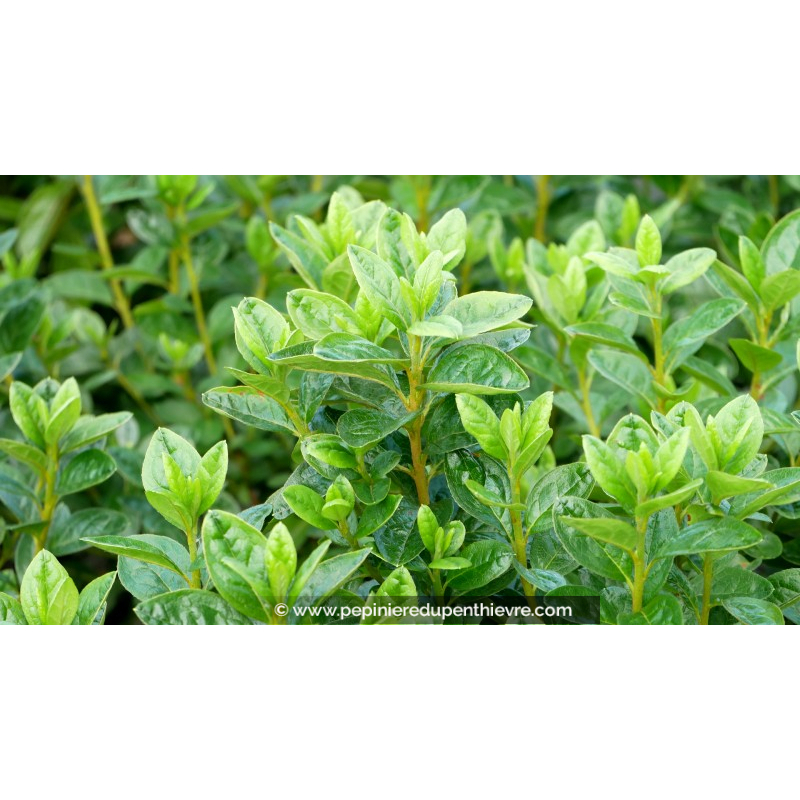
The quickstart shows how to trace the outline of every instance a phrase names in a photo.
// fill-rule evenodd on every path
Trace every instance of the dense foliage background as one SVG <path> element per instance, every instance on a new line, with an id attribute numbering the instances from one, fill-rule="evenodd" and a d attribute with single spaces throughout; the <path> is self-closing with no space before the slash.
<path id="1" fill-rule="evenodd" d="M 264 512 L 246 517 L 258 527 L 270 528 L 271 500 L 303 459 L 289 432 L 258 430 L 215 412 L 201 397 L 210 390 L 239 383 L 229 369 L 250 370 L 234 335 L 234 309 L 247 297 L 258 298 L 285 313 L 288 292 L 307 286 L 294 242 L 315 237 L 305 220 L 322 225 L 337 203 L 351 211 L 375 200 L 410 216 L 419 232 L 427 232 L 452 209 L 462 209 L 468 222 L 465 252 L 453 267 L 460 296 L 487 290 L 532 296 L 535 303 L 524 319 L 537 327 L 513 355 L 531 381 L 520 395 L 527 401 L 554 390 L 553 435 L 540 469 L 582 460 L 581 434 L 606 438 L 624 413 L 666 413 L 684 399 L 717 413 L 726 399 L 749 393 L 761 406 L 766 437 L 763 450 L 772 468 L 794 467 L 800 443 L 791 415 L 797 400 L 796 328 L 789 301 L 797 290 L 782 283 L 768 321 L 755 314 L 752 332 L 733 312 L 698 341 L 691 353 L 657 377 L 663 392 L 644 397 L 633 373 L 627 391 L 616 367 L 593 362 L 594 386 L 585 388 L 574 338 L 595 341 L 568 328 L 587 322 L 587 287 L 569 283 L 567 258 L 610 246 L 632 248 L 644 214 L 651 216 L 663 239 L 663 260 L 692 248 L 710 248 L 739 275 L 748 268 L 739 240 L 744 235 L 759 250 L 778 221 L 800 205 L 800 176 L 180 176 L 172 180 L 146 176 L 7 176 L 0 178 L 0 375 L 0 437 L 22 440 L 8 407 L 12 380 L 31 387 L 52 378 L 52 396 L 70 377 L 77 380 L 82 414 L 116 415 L 106 430 L 98 426 L 111 467 L 99 455 L 91 466 L 103 482 L 59 474 L 63 499 L 43 498 L 51 517 L 44 532 L 31 519 L 46 481 L 21 477 L 18 453 L 8 444 L 0 460 L 0 591 L 16 597 L 26 569 L 43 542 L 80 588 L 117 567 L 117 557 L 82 540 L 87 536 L 156 534 L 185 542 L 183 534 L 151 506 L 142 487 L 143 458 L 157 428 L 167 428 L 187 440 L 202 454 L 226 439 L 229 453 L 227 481 L 213 508 L 235 514 L 258 507 Z M 770 536 L 747 556 L 748 571 L 765 577 L 800 564 L 800 540 L 795 539 L 793 506 L 765 517 Z M 737 279 L 719 268 L 670 296 L 665 321 L 689 319 L 711 301 L 737 297 Z M 352 283 L 344 247 L 337 251 L 330 239 L 319 247 L 330 270 L 322 289 L 345 299 Z M 653 364 L 654 342 L 648 316 L 630 308 L 624 324 L 608 317 Z M 316 550 L 321 528 L 287 511 L 284 520 L 302 559 Z M 97 605 L 107 604 L 106 622 L 133 622 L 135 600 L 117 581 Z M 593 220 L 604 241 L 581 250 L 572 236 Z M 589 298 L 606 274 L 615 290 L 613 268 L 587 272 Z M 500 591 L 521 591 L 529 577 L 512 573 Z M 146 576 L 127 574 L 127 582 L 164 578 L 154 570 Z M 526 490 L 544 473 L 534 470 L 524 477 Z M 375 586 L 388 575 L 372 563 Z M 719 622 L 741 619 L 718 608 Z M 787 267 L 800 268 L 799 256 L 788 254 Z M 572 241 L 572 250 L 551 247 Z"/>

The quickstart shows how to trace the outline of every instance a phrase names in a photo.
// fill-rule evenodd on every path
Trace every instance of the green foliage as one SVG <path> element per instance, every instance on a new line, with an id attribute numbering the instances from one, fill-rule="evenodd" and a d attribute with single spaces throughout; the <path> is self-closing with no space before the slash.
<path id="1" fill-rule="evenodd" d="M 796 181 L 752 176 L 662 178 L 602 178 L 551 178 L 549 205 L 530 178 L 502 177 L 82 176 L 0 179 L 9 209 L 0 232 L 0 622 L 8 624 L 98 624 L 106 620 L 166 624 L 364 624 L 410 621 L 400 612 L 493 597 L 539 609 L 561 597 L 588 599 L 603 624 L 779 624 L 800 622 L 796 520 L 800 515 L 800 371 L 797 367 L 800 203 Z"/>

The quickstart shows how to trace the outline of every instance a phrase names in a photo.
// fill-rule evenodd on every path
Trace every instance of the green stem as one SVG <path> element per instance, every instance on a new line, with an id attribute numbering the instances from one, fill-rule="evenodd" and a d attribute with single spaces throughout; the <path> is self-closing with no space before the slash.
<path id="1" fill-rule="evenodd" d="M 182 233 L 180 241 L 183 259 L 190 285 L 190 291 L 197 328 L 204 350 L 205 358 L 209 371 L 212 375 L 216 374 L 217 367 L 210 337 L 208 333 L 197 274 L 194 268 L 188 236 Z"/>
<path id="2" fill-rule="evenodd" d="M 646 555 L 646 537 L 648 516 L 636 516 L 636 529 L 638 537 L 636 548 L 633 554 L 634 570 L 634 582 L 632 594 L 632 609 L 634 613 L 641 611 L 643 606 L 644 589 L 647 574 Z"/>
<path id="3" fill-rule="evenodd" d="M 703 590 L 701 616 L 700 625 L 708 625 L 711 607 L 711 594 L 713 578 L 713 557 L 709 554 L 703 555 Z"/>
<path id="4" fill-rule="evenodd" d="M 105 231 L 102 218 L 102 212 L 93 187 L 92 175 L 85 175 L 83 181 L 83 194 L 89 216 L 92 229 L 100 257 L 103 270 L 111 270 L 114 266 L 113 258 Z M 110 283 L 115 302 L 116 309 L 121 318 L 126 329 L 134 328 L 134 322 L 128 301 L 119 280 L 113 278 Z"/>
<path id="5" fill-rule="evenodd" d="M 538 207 L 534 235 L 537 240 L 543 243 L 547 243 L 546 226 L 550 200 L 549 183 L 551 176 L 545 175 L 541 175 L 536 178 L 536 183 L 538 202 Z"/>
<path id="6" fill-rule="evenodd" d="M 426 468 L 426 456 L 422 448 L 421 431 L 424 420 L 424 414 L 420 413 L 410 424 L 406 429 L 409 436 L 413 470 L 413 476 L 420 505 L 430 505 L 429 488 L 429 481 Z M 422 373 L 424 361 L 421 357 L 421 338 L 414 335 L 408 335 L 411 364 L 407 374 L 409 382 L 409 394 L 407 406 L 408 410 L 412 412 L 419 410 L 424 402 L 425 390 L 417 388 L 422 381 Z"/>
<path id="7" fill-rule="evenodd" d="M 658 316 L 651 319 L 653 338 L 654 362 L 654 375 L 656 383 L 661 387 L 665 387 L 666 383 L 666 378 L 665 363 L 663 345 L 663 321 L 661 317 L 662 311 L 662 296 L 655 290 L 652 295 L 652 301 L 654 312 Z M 657 402 L 658 410 L 662 412 L 665 410 L 665 399 L 659 395 Z"/>
<path id="8" fill-rule="evenodd" d="M 589 430 L 592 435 L 596 437 L 600 437 L 600 429 L 595 419 L 591 404 L 590 389 L 591 383 L 587 377 L 585 367 L 578 367 L 578 373 L 579 385 L 581 396 L 581 404 L 586 417 Z"/>
<path id="9" fill-rule="evenodd" d="M 197 558 L 196 525 L 195 528 L 189 529 L 185 531 L 189 553 L 190 563 L 194 563 Z M 199 570 L 193 570 L 191 573 L 190 585 L 192 589 L 197 589 L 201 588 L 201 576 Z"/>
<path id="10" fill-rule="evenodd" d="M 523 568 L 527 568 L 527 537 L 524 530 L 521 513 L 518 509 L 514 508 L 510 511 L 513 535 L 513 548 L 518 562 Z M 536 605 L 535 596 L 536 588 L 525 579 L 521 577 L 521 581 L 524 593 L 528 599 L 528 602 L 532 609 Z M 512 478 L 511 485 L 511 503 L 515 506 L 521 503 L 521 489 L 520 480 Z M 511 466 L 508 473 L 512 472 Z"/>
<path id="11" fill-rule="evenodd" d="M 45 474 L 45 493 L 41 516 L 41 521 L 46 524 L 43 529 L 35 539 L 35 552 L 37 553 L 44 548 L 52 519 L 58 499 L 55 490 L 55 482 L 59 464 L 58 452 L 56 446 L 50 445 L 47 449 L 47 466 Z"/>
<path id="12" fill-rule="evenodd" d="M 773 208 L 774 213 L 776 220 L 780 212 L 780 197 L 778 177 L 779 176 L 772 175 L 767 176 L 769 189 L 770 202 Z"/>

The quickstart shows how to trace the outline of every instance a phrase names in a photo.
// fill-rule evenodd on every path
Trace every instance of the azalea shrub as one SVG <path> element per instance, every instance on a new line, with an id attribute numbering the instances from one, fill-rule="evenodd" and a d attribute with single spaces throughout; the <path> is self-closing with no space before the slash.
<path id="1" fill-rule="evenodd" d="M 65 176 L 0 180 L 0 379 L 0 622 L 8 624 L 538 624 L 558 621 L 629 625 L 794 624 L 800 621 L 800 405 L 800 179 L 796 176 L 661 177 L 377 176 Z"/>

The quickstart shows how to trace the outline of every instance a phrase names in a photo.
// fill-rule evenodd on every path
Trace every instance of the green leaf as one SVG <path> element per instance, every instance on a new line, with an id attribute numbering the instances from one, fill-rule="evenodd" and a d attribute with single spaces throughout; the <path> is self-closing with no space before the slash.
<path id="1" fill-rule="evenodd" d="M 313 571 L 301 590 L 296 596 L 293 605 L 308 606 L 315 606 L 320 604 L 332 594 L 356 572 L 370 554 L 370 548 L 363 549 L 340 555 L 319 563 Z"/>
<path id="2" fill-rule="evenodd" d="M 727 598 L 723 602 L 723 607 L 743 625 L 784 625 L 784 619 L 780 608 L 772 603 L 762 599 L 748 597 Z"/>
<path id="3" fill-rule="evenodd" d="M 64 437 L 59 445 L 59 451 L 63 454 L 95 442 L 108 435 L 132 418 L 131 412 L 117 412 L 95 416 L 83 416 L 79 418 L 72 428 Z"/>
<path id="4" fill-rule="evenodd" d="M 659 291 L 665 296 L 693 282 L 703 275 L 716 261 L 716 252 L 708 248 L 694 248 L 680 253 L 671 258 L 665 265 L 670 274 L 659 284 Z"/>
<path id="5" fill-rule="evenodd" d="M 512 568 L 513 555 L 507 544 L 493 540 L 481 540 L 466 546 L 462 551 L 462 558 L 470 562 L 470 566 L 459 571 L 448 582 L 448 586 L 458 595 L 463 595 L 480 589 L 506 573 Z"/>
<path id="6" fill-rule="evenodd" d="M 355 535 L 356 539 L 360 539 L 373 533 L 387 523 L 398 509 L 402 496 L 398 495 L 389 495 L 382 500 L 366 507 L 360 517 Z"/>
<path id="7" fill-rule="evenodd" d="M 300 329 L 308 339 L 318 340 L 332 333 L 344 333 L 363 336 L 358 317 L 351 307 L 343 300 L 336 296 L 308 289 L 297 289 L 287 294 L 287 310 L 296 327 Z"/>
<path id="8" fill-rule="evenodd" d="M 481 291 L 453 299 L 444 309 L 442 313 L 456 319 L 462 326 L 461 338 L 465 339 L 504 326 L 521 318 L 530 310 L 533 301 L 525 296 L 501 292 Z"/>
<path id="9" fill-rule="evenodd" d="M 444 464 L 446 479 L 452 498 L 464 512 L 487 524 L 493 529 L 510 529 L 510 521 L 507 510 L 488 508 L 477 500 L 466 487 L 467 480 L 472 480 L 503 498 L 504 502 L 510 502 L 510 490 L 506 468 L 490 457 L 478 459 L 466 450 L 457 450 L 446 455 Z"/>
<path id="10" fill-rule="evenodd" d="M 507 355 L 499 350 L 488 346 L 475 344 L 451 350 L 444 354 L 427 376 L 427 381 L 421 387 L 435 391 L 484 395 L 519 392 L 527 388 L 530 382 L 522 369 Z"/>
<path id="11" fill-rule="evenodd" d="M 766 311 L 771 312 L 787 304 L 800 293 L 800 269 L 794 269 L 772 275 L 764 280 L 760 289 L 761 298 Z"/>
<path id="12" fill-rule="evenodd" d="M 165 568 L 186 579 L 186 575 L 178 564 L 160 548 L 139 536 L 95 536 L 93 537 L 84 537 L 83 541 L 106 552 L 139 560 Z"/>
<path id="13" fill-rule="evenodd" d="M 209 449 L 201 459 L 198 472 L 195 478 L 199 481 L 201 492 L 200 507 L 198 513 L 202 514 L 206 512 L 218 497 L 224 486 L 227 472 L 228 459 L 227 444 L 224 440 Z"/>
<path id="14" fill-rule="evenodd" d="M 571 527 L 564 519 L 568 518 L 591 519 L 613 519 L 613 515 L 601 506 L 583 499 L 574 497 L 567 497 L 553 505 L 553 524 L 557 535 L 567 552 L 580 564 L 599 576 L 617 581 L 628 581 L 632 572 L 632 561 L 630 555 L 620 548 L 596 540 Z"/>
<path id="15" fill-rule="evenodd" d="M 459 570 L 468 568 L 472 566 L 472 564 L 468 559 L 460 557 L 446 557 L 431 562 L 428 566 L 429 569 L 442 570 Z"/>
<path id="16" fill-rule="evenodd" d="M 495 458 L 504 461 L 508 458 L 508 451 L 501 437 L 499 420 L 489 405 L 483 400 L 473 395 L 459 393 L 456 397 L 457 408 L 465 430 L 473 436 L 484 451 Z"/>
<path id="17" fill-rule="evenodd" d="M 353 409 L 344 413 L 339 419 L 337 425 L 337 430 L 340 437 L 348 446 L 358 449 L 368 449 L 382 441 L 389 435 L 412 420 L 415 415 L 408 415 L 397 417 L 375 409 Z"/>
<path id="18" fill-rule="evenodd" d="M 715 517 L 691 525 L 681 530 L 675 538 L 664 542 L 654 555 L 654 559 L 714 552 L 728 552 L 742 550 L 757 544 L 762 539 L 762 534 L 751 526 L 736 519 Z"/>
<path id="19" fill-rule="evenodd" d="M 337 528 L 335 522 L 323 516 L 322 509 L 325 503 L 324 499 L 310 488 L 299 484 L 286 486 L 283 492 L 284 499 L 294 513 L 306 522 L 315 527 L 322 530 L 329 530 Z"/>
<path id="20" fill-rule="evenodd" d="M 314 289 L 319 289 L 322 283 L 323 273 L 328 263 L 327 259 L 317 246 L 305 240 L 301 237 L 270 221 L 269 226 L 273 238 L 281 249 L 287 256 L 291 264 L 308 286 Z"/>
<path id="21" fill-rule="evenodd" d="M 291 586 L 287 600 L 287 604 L 292 608 L 297 598 L 324 557 L 332 542 L 328 539 L 318 545 L 299 567 Z"/>
<path id="22" fill-rule="evenodd" d="M 273 352 L 285 346 L 290 334 L 290 327 L 281 314 L 268 304 L 260 299 L 250 297 L 242 300 L 233 312 L 235 324 L 234 328 L 237 346 L 245 360 L 259 373 L 271 368 L 269 357 Z"/>
<path id="23" fill-rule="evenodd" d="M 622 388 L 632 396 L 640 398 L 648 404 L 652 404 L 652 376 L 647 366 L 639 358 L 627 353 L 600 350 L 591 352 L 588 357 L 590 364 L 606 378 Z"/>
<path id="24" fill-rule="evenodd" d="M 48 462 L 46 455 L 37 448 L 19 441 L 8 439 L 0 439 L 0 452 L 4 452 L 9 456 L 14 459 L 30 466 L 42 474 L 46 470 Z"/>
<path id="25" fill-rule="evenodd" d="M 265 557 L 268 576 L 273 598 L 277 601 L 285 600 L 296 572 L 297 564 L 297 554 L 295 545 L 291 535 L 284 524 L 279 522 L 272 530 L 267 538 Z"/>
<path id="26" fill-rule="evenodd" d="M 594 486 L 594 479 L 586 464 L 578 463 L 558 466 L 542 475 L 531 487 L 527 500 L 526 519 L 531 532 L 541 532 L 538 522 L 542 521 L 545 527 L 550 528 L 552 518 L 550 512 L 555 503 L 568 496 L 584 498 L 590 494 Z"/>
<path id="27" fill-rule="evenodd" d="M 388 264 L 372 252 L 361 247 L 348 245 L 348 254 L 356 279 L 361 289 L 373 305 L 399 330 L 406 330 L 411 321 L 410 311 L 403 298 L 398 277 Z"/>
<path id="28" fill-rule="evenodd" d="M 632 338 L 620 328 L 604 323 L 586 322 L 565 327 L 564 332 L 590 343 L 600 345 L 632 354 L 641 359 L 646 359 Z"/>
<path id="29" fill-rule="evenodd" d="M 277 401 L 250 387 L 218 387 L 202 394 L 202 400 L 205 405 L 230 418 L 259 429 L 271 432 L 297 434 L 294 425 L 284 409 Z"/>
<path id="30" fill-rule="evenodd" d="M 635 514 L 646 517 L 664 508 L 670 508 L 685 503 L 685 501 L 693 497 L 703 481 L 698 478 L 682 487 L 667 494 L 656 497 L 637 505 L 635 509 Z"/>
<path id="31" fill-rule="evenodd" d="M 564 516 L 561 520 L 574 529 L 599 541 L 619 547 L 629 552 L 633 552 L 637 544 L 637 533 L 633 526 L 618 519 L 608 518 L 582 519 Z"/>
<path id="32" fill-rule="evenodd" d="M 416 322 L 408 328 L 408 333 L 418 336 L 427 337 L 435 337 L 449 339 L 458 339 L 463 337 L 463 328 L 460 322 L 453 317 L 446 315 L 438 315 L 429 318 L 423 321 Z"/>
<path id="33" fill-rule="evenodd" d="M 78 420 L 81 410 L 81 400 L 80 391 L 74 378 L 70 378 L 61 384 L 50 404 L 50 413 L 44 436 L 47 444 L 53 444 L 58 442 L 64 434 L 70 430 Z"/>
<path id="34" fill-rule="evenodd" d="M 761 248 L 761 253 L 766 269 L 767 275 L 772 275 L 788 269 L 800 269 L 800 210 L 796 210 L 783 217 L 771 230 L 767 236 Z"/>
<path id="35" fill-rule="evenodd" d="M 611 446 L 596 437 L 585 434 L 582 438 L 584 454 L 588 465 L 594 478 L 606 494 L 620 502 L 627 509 L 632 510 L 635 504 L 635 491 L 622 463 L 616 456 Z"/>
<path id="36" fill-rule="evenodd" d="M 800 569 L 796 568 L 791 568 L 774 573 L 768 577 L 773 589 L 772 599 L 781 609 L 788 609 L 795 605 L 800 599 Z"/>
<path id="37" fill-rule="evenodd" d="M 645 605 L 641 612 L 621 614 L 618 619 L 619 624 L 669 625 L 683 625 L 683 615 L 679 601 L 675 597 L 668 595 L 659 595 Z"/>
<path id="38" fill-rule="evenodd" d="M 618 252 L 611 252 L 606 253 L 596 252 L 586 253 L 584 257 L 596 264 L 607 273 L 620 277 L 630 279 L 636 276 L 638 269 L 636 264 Z"/>
<path id="39" fill-rule="evenodd" d="M 753 288 L 758 292 L 765 277 L 766 273 L 765 265 L 758 249 L 754 243 L 745 236 L 739 236 L 739 258 L 743 273 Z"/>
<path id="40" fill-rule="evenodd" d="M 43 549 L 35 556 L 25 573 L 20 586 L 20 603 L 29 625 L 70 625 L 78 610 L 79 596 L 77 588 L 65 569 L 51 553 Z"/>
<path id="41" fill-rule="evenodd" d="M 427 243 L 431 250 L 440 250 L 444 258 L 443 266 L 445 270 L 451 270 L 460 263 L 465 253 L 466 247 L 467 225 L 466 217 L 461 209 L 451 209 L 439 221 L 432 226 L 426 237 Z"/>
<path id="42" fill-rule="evenodd" d="M 716 454 L 719 469 L 732 474 L 738 474 L 754 459 L 760 450 L 764 429 L 762 417 L 756 401 L 750 395 L 744 395 L 726 404 L 706 427 L 711 442 Z"/>
<path id="43" fill-rule="evenodd" d="M 21 604 L 17 599 L 3 592 L 0 592 L 0 625 L 28 625 Z"/>
<path id="44" fill-rule="evenodd" d="M 89 545 L 83 541 L 84 537 L 91 536 L 118 535 L 124 535 L 129 532 L 131 525 L 129 517 L 118 511 L 105 508 L 87 508 L 73 513 L 63 522 L 56 517 L 53 521 L 48 532 L 47 543 L 48 549 L 57 557 L 76 553 L 86 549 Z"/>
<path id="45" fill-rule="evenodd" d="M 221 597 L 207 590 L 195 589 L 184 589 L 153 597 L 139 604 L 134 611 L 145 625 L 242 625 L 251 624 L 249 620 L 233 608 Z"/>
<path id="46" fill-rule="evenodd" d="M 374 537 L 376 548 L 383 559 L 394 566 L 401 566 L 413 560 L 425 547 L 416 524 L 417 514 L 417 507 L 404 497 L 400 502 L 396 511 L 383 527 L 375 531 Z"/>
<path id="47" fill-rule="evenodd" d="M 106 602 L 116 577 L 117 572 L 110 572 L 91 581 L 80 593 L 75 623 L 82 625 L 102 624 L 105 613 Z"/>
<path id="48" fill-rule="evenodd" d="M 28 440 L 41 449 L 45 448 L 44 432 L 46 427 L 49 414 L 45 401 L 29 387 L 21 382 L 16 381 L 11 384 L 9 399 L 9 407 L 15 423 Z"/>
<path id="49" fill-rule="evenodd" d="M 660 233 L 656 224 L 649 215 L 645 215 L 641 221 L 636 236 L 635 243 L 635 247 L 640 266 L 659 265 L 661 260 L 662 249 L 662 245 Z"/>
<path id="50" fill-rule="evenodd" d="M 772 484 L 763 480 L 732 475 L 711 469 L 704 478 L 712 496 L 713 505 L 719 505 L 722 500 L 732 496 L 745 494 L 755 491 L 772 488 Z"/>
<path id="51" fill-rule="evenodd" d="M 82 491 L 105 481 L 113 475 L 116 470 L 116 465 L 112 457 L 100 450 L 90 449 L 79 453 L 70 460 L 59 472 L 55 486 L 55 491 L 58 496 L 64 496 Z"/>
<path id="52" fill-rule="evenodd" d="M 189 576 L 191 563 L 186 547 L 168 537 L 141 533 L 136 539 L 154 547 L 172 561 L 180 570 L 180 574 L 176 573 L 173 568 L 167 568 L 141 560 L 137 557 L 119 556 L 118 561 L 118 576 L 121 584 L 138 600 L 145 600 L 167 592 L 187 588 L 188 580 L 185 576 Z"/>
<path id="53" fill-rule="evenodd" d="M 766 372 L 775 367 L 782 362 L 783 358 L 780 353 L 763 347 L 745 339 L 733 338 L 727 341 L 743 365 L 752 372 Z"/>
<path id="54" fill-rule="evenodd" d="M 203 549 L 209 573 L 220 595 L 238 611 L 249 617 L 266 622 L 270 619 L 271 609 L 274 601 L 268 579 L 266 567 L 266 540 L 263 534 L 236 516 L 224 511 L 212 510 L 205 517 L 202 528 Z"/>
<path id="55" fill-rule="evenodd" d="M 739 567 L 729 567 L 714 570 L 711 591 L 712 604 L 720 604 L 724 598 L 733 597 L 750 597 L 760 599 L 764 599 L 773 594 L 773 587 L 769 580 L 756 574 L 750 570 Z"/>

